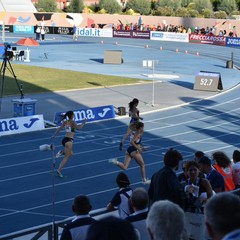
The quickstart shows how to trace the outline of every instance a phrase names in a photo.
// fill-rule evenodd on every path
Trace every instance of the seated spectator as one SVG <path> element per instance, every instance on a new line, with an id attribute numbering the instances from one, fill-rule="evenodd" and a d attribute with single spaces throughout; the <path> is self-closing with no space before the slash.
<path id="1" fill-rule="evenodd" d="M 232 155 L 233 161 L 234 163 L 232 167 L 233 175 L 233 180 L 235 184 L 236 188 L 240 188 L 240 151 L 236 150 L 233 153 L 233 157 Z"/>
<path id="2" fill-rule="evenodd" d="M 120 172 L 117 176 L 116 178 L 116 182 L 119 188 L 119 190 L 114 196 L 107 206 L 107 210 L 112 211 L 118 209 L 118 211 L 120 218 L 124 219 L 130 215 L 131 214 L 131 210 L 129 206 L 129 200 L 132 194 L 132 189 L 130 186 L 130 181 L 128 177 L 124 172 Z"/>
<path id="3" fill-rule="evenodd" d="M 149 231 L 150 237 L 151 240 L 178 240 L 183 239 L 184 233 L 184 218 L 185 216 L 183 211 L 178 205 L 171 202 L 167 200 L 161 200 L 156 202 L 151 206 L 146 222 Z"/>
<path id="4" fill-rule="evenodd" d="M 205 207 L 205 221 L 209 236 L 213 240 L 240 240 L 240 198 L 234 194 L 228 192 L 224 192 L 215 195 L 208 201 Z"/>
<path id="5" fill-rule="evenodd" d="M 223 176 L 213 168 L 211 164 L 211 160 L 208 157 L 204 156 L 199 161 L 199 167 L 200 171 L 207 175 L 206 176 L 206 177 L 209 181 L 211 185 L 214 192 L 216 193 L 220 192 L 224 192 L 225 190 L 225 185 Z"/>
<path id="6" fill-rule="evenodd" d="M 223 152 L 219 151 L 217 151 L 212 154 L 212 157 L 215 162 L 215 164 L 213 164 L 213 167 L 223 176 L 225 184 L 225 191 L 230 191 L 234 189 L 235 189 L 235 185 L 233 181 L 232 168 L 231 161 L 227 155 Z"/>
<path id="7" fill-rule="evenodd" d="M 88 231 L 86 240 L 136 240 L 138 239 L 137 234 L 133 227 L 131 223 L 130 223 L 125 220 L 112 216 L 108 217 L 105 217 L 96 222 L 91 225 Z"/>
<path id="8" fill-rule="evenodd" d="M 148 208 L 149 200 L 147 191 L 143 188 L 137 188 L 133 191 L 132 195 L 130 199 L 130 203 L 134 211 L 130 216 L 126 218 L 126 220 L 132 223 L 132 224 L 139 233 L 140 235 L 140 239 L 142 239 L 146 240 L 150 239 L 146 225 L 146 220 L 148 213 Z"/>
<path id="9" fill-rule="evenodd" d="M 197 210 L 203 210 L 203 204 L 213 195 L 212 188 L 209 181 L 208 180 L 204 178 L 200 178 L 199 175 L 200 169 L 199 171 L 198 164 L 194 161 L 189 161 L 186 167 L 187 171 L 188 178 L 183 184 L 186 193 L 187 193 L 185 206 L 185 210 L 189 212 L 194 212 Z M 205 192 L 205 196 L 202 197 L 202 193 L 203 195 Z"/>
<path id="10" fill-rule="evenodd" d="M 92 207 L 90 201 L 88 197 L 83 195 L 78 195 L 80 196 L 75 197 L 72 207 L 72 211 L 76 214 L 76 217 L 72 222 L 65 225 L 60 239 L 63 240 L 82 240 L 86 239 L 87 232 L 89 227 L 92 223 L 96 221 L 96 220 L 91 217 L 90 218 L 89 212 L 91 211 Z"/>

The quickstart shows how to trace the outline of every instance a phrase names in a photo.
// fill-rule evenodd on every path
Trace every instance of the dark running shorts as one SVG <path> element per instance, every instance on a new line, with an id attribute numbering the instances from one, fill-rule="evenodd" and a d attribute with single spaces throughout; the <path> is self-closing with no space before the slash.
<path id="1" fill-rule="evenodd" d="M 127 148 L 127 151 L 129 155 L 132 155 L 130 154 L 139 150 L 135 147 L 133 146 L 132 146 L 131 146 Z"/>
<path id="2" fill-rule="evenodd" d="M 69 142 L 73 142 L 74 139 L 69 137 L 64 137 L 62 141 L 62 144 L 64 147 L 66 143 Z"/>

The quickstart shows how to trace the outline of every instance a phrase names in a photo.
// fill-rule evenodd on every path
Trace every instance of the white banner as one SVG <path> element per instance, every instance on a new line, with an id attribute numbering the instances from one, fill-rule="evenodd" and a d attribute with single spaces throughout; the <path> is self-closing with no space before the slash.
<path id="1" fill-rule="evenodd" d="M 95 37 L 113 37 L 113 32 L 111 28 L 102 29 L 96 28 L 77 28 L 76 31 L 76 35 L 80 36 Z"/>
<path id="2" fill-rule="evenodd" d="M 188 33 L 181 33 L 167 32 L 151 31 L 150 34 L 150 39 L 152 40 L 167 41 L 184 42 L 189 42 Z"/>
<path id="3" fill-rule="evenodd" d="M 12 134 L 29 132 L 34 131 L 43 130 L 44 128 L 44 122 L 43 115 L 32 115 L 34 116 L 18 117 L 11 118 L 5 119 L 0 119 L 0 136 L 8 135 Z"/>

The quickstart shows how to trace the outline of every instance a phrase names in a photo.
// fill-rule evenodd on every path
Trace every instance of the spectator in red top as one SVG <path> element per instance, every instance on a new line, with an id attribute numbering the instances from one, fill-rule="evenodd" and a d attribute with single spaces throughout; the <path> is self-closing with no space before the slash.
<path id="1" fill-rule="evenodd" d="M 223 152 L 219 151 L 217 151 L 212 154 L 212 157 L 215 162 L 215 164 L 213 164 L 213 167 L 224 177 L 225 187 L 225 191 L 230 191 L 236 188 L 233 180 L 232 167 L 230 158 Z"/>

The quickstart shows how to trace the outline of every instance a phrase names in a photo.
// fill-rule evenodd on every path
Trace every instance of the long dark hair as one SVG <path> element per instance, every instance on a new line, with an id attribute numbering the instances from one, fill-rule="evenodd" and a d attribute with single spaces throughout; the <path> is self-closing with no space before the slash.
<path id="1" fill-rule="evenodd" d="M 220 151 L 217 151 L 213 153 L 212 156 L 213 160 L 215 160 L 219 166 L 225 168 L 230 166 L 231 165 L 231 161 L 230 159 L 224 152 Z"/>
<path id="2" fill-rule="evenodd" d="M 129 110 L 133 110 L 132 109 L 134 105 L 139 103 L 139 100 L 136 98 L 135 98 L 130 102 L 129 103 Z"/>
<path id="3" fill-rule="evenodd" d="M 69 111 L 67 112 L 62 116 L 62 120 L 64 120 L 68 118 L 69 119 L 71 119 L 74 114 L 74 112 L 73 111 Z"/>

